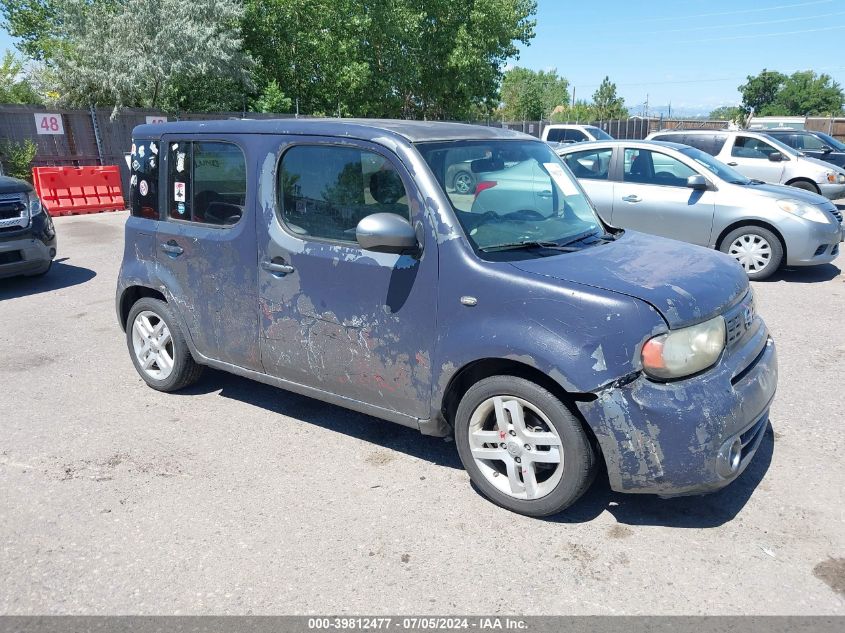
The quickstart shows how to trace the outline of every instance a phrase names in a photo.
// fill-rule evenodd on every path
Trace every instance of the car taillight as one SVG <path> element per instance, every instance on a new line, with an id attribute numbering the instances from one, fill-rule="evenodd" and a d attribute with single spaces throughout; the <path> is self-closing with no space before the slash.
<path id="1" fill-rule="evenodd" d="M 483 191 L 495 187 L 498 183 L 495 181 L 482 181 L 477 184 L 475 191 L 475 198 Z"/>

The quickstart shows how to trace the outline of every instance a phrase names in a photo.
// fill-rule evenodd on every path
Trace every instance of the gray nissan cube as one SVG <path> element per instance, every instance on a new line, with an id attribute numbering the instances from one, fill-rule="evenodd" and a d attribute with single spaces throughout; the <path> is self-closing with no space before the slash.
<path id="1" fill-rule="evenodd" d="M 599 467 L 606 469 L 613 490 L 667 496 L 706 493 L 733 482 L 752 460 L 766 430 L 777 381 L 776 348 L 756 308 L 745 272 L 732 258 L 709 249 L 605 225 L 566 166 L 546 143 L 514 131 L 449 123 L 344 119 L 181 122 L 136 127 L 131 152 L 130 209 L 115 304 L 131 359 L 143 380 L 154 389 L 174 392 L 195 382 L 206 365 L 440 436 L 454 436 L 458 454 L 476 487 L 493 502 L 516 512 L 538 517 L 562 511 L 585 492 Z M 455 165 L 472 173 L 474 188 L 454 187 Z"/>

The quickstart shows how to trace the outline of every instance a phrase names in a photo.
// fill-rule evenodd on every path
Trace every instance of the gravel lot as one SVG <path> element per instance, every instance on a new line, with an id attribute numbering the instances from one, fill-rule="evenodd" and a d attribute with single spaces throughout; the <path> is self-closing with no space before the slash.
<path id="1" fill-rule="evenodd" d="M 59 261 L 47 278 L 0 281 L 0 613 L 11 614 L 230 614 L 395 613 L 438 614 L 845 614 L 845 535 L 843 389 L 839 381 L 845 373 L 845 285 L 837 264 L 785 272 L 755 286 L 759 306 L 779 346 L 781 376 L 770 429 L 753 464 L 738 482 L 712 496 L 671 500 L 613 494 L 601 478 L 572 510 L 546 521 L 513 515 L 486 502 L 469 484 L 452 443 L 213 370 L 187 393 L 165 395 L 147 388 L 134 371 L 114 315 L 113 295 L 122 250 L 124 213 L 58 218 Z"/>

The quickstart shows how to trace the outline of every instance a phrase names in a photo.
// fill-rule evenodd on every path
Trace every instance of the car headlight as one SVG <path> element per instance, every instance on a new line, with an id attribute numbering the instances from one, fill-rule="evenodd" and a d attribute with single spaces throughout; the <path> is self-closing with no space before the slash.
<path id="1" fill-rule="evenodd" d="M 840 184 L 845 184 L 845 173 L 839 173 L 837 176 L 837 183 Z"/>
<path id="2" fill-rule="evenodd" d="M 30 217 L 34 217 L 39 214 L 43 212 L 43 206 L 40 200 L 37 195 L 33 193 L 34 194 L 28 194 L 28 206 Z"/>
<path id="3" fill-rule="evenodd" d="M 815 206 L 793 199 L 783 199 L 777 201 L 778 208 L 784 211 L 813 222 L 824 223 L 829 223 L 831 221 L 821 209 Z"/>
<path id="4" fill-rule="evenodd" d="M 700 324 L 659 335 L 647 341 L 642 350 L 642 362 L 645 372 L 652 377 L 663 379 L 678 378 L 696 373 L 709 367 L 716 362 L 725 346 L 726 336 L 725 320 L 721 315 Z"/>

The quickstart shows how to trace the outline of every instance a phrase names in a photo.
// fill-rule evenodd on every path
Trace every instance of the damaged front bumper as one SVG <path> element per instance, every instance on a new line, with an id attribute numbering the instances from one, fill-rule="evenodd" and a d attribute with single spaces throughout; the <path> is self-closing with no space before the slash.
<path id="1" fill-rule="evenodd" d="M 630 383 L 598 392 L 596 400 L 577 404 L 594 432 L 603 452 L 612 490 L 633 493 L 650 493 L 668 496 L 705 493 L 723 487 L 738 477 L 751 461 L 761 441 L 768 423 L 768 411 L 777 386 L 777 363 L 775 346 L 762 320 L 758 318 L 739 344 L 727 350 L 717 365 L 701 374 L 686 379 L 665 383 L 655 382 L 641 374 Z"/>

